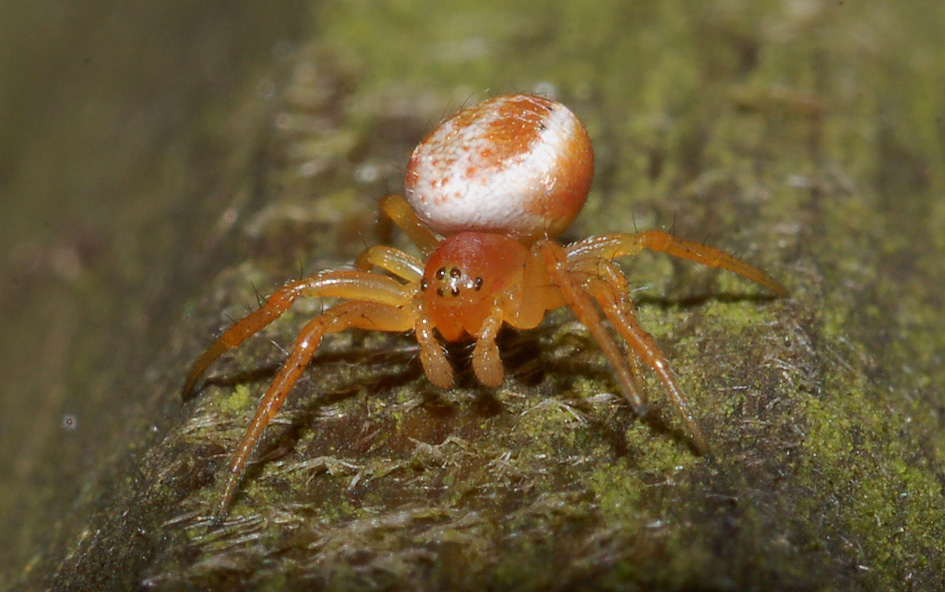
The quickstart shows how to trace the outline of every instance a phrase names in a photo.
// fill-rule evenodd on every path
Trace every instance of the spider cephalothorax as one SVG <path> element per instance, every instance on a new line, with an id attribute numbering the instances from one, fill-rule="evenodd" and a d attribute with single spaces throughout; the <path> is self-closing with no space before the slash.
<path id="1" fill-rule="evenodd" d="M 422 294 L 421 299 L 443 338 L 453 342 L 465 334 L 476 335 L 490 311 L 496 307 L 496 299 L 507 293 L 510 288 L 520 284 L 527 252 L 517 241 L 503 235 L 472 232 L 463 232 L 445 239 L 428 260 L 420 287 Z"/>
<path id="2" fill-rule="evenodd" d="M 284 313 L 298 297 L 336 297 L 345 300 L 306 323 L 288 357 L 267 390 L 233 458 L 217 514 L 224 515 L 254 447 L 316 351 L 323 335 L 356 328 L 398 332 L 413 331 L 420 347 L 420 359 L 427 378 L 441 389 L 453 386 L 453 369 L 439 341 L 474 340 L 472 366 L 480 383 L 498 387 L 505 375 L 495 340 L 503 324 L 524 330 L 538 326 L 547 311 L 567 306 L 594 337 L 613 368 L 621 390 L 634 410 L 642 414 L 645 400 L 630 358 L 636 354 L 655 372 L 699 450 L 708 450 L 708 442 L 658 346 L 636 321 L 628 283 L 614 259 L 649 249 L 731 271 L 784 296 L 787 290 L 763 272 L 716 248 L 676 238 L 662 231 L 594 236 L 566 246 L 555 241 L 582 209 L 593 174 L 593 153 L 587 132 L 571 111 L 556 101 L 528 95 L 509 95 L 490 98 L 445 120 L 415 148 L 406 172 L 406 197 L 386 196 L 380 209 L 411 238 L 426 261 L 388 246 L 373 246 L 359 255 L 355 270 L 330 270 L 283 285 L 260 308 L 231 326 L 195 362 L 183 390 L 191 393 L 206 370 L 222 353 L 237 346 Z"/>

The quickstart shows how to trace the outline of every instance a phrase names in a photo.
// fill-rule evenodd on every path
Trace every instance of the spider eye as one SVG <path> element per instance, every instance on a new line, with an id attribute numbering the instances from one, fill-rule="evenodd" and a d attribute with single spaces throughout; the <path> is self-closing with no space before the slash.
<path id="1" fill-rule="evenodd" d="M 457 286 L 453 286 L 451 289 L 451 293 L 455 298 L 455 296 L 459 296 L 460 292 L 459 288 Z"/>
<path id="2" fill-rule="evenodd" d="M 435 275 L 436 279 L 441 280 L 445 277 L 446 272 L 445 268 L 440 267 L 436 272 Z"/>
<path id="3" fill-rule="evenodd" d="M 483 280 L 481 277 L 477 277 L 474 282 L 473 287 L 476 291 L 478 291 L 482 288 L 483 284 Z"/>
<path id="4" fill-rule="evenodd" d="M 462 276 L 462 272 L 459 268 L 455 267 L 454 267 L 450 269 L 450 277 L 457 279 L 461 277 Z"/>
<path id="5" fill-rule="evenodd" d="M 426 278 L 422 278 L 420 284 L 420 289 L 421 291 L 425 291 L 427 290 L 429 286 L 427 281 Z"/>

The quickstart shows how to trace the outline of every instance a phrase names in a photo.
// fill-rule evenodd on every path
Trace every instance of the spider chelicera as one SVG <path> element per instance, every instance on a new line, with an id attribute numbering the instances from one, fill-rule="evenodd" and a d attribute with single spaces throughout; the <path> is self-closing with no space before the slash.
<path id="1" fill-rule="evenodd" d="M 314 354 L 324 334 L 356 328 L 394 332 L 413 332 L 419 344 L 419 357 L 427 378 L 436 386 L 448 390 L 454 383 L 453 369 L 437 336 L 449 342 L 473 339 L 472 366 L 477 379 L 486 387 L 498 387 L 505 377 L 495 338 L 503 324 L 522 330 L 536 327 L 548 311 L 567 306 L 595 339 L 616 374 L 617 383 L 635 413 L 644 413 L 645 396 L 634 370 L 634 354 L 655 372 L 699 451 L 709 451 L 708 442 L 658 346 L 636 321 L 628 282 L 614 260 L 649 249 L 733 272 L 761 285 L 780 297 L 788 294 L 784 287 L 765 273 L 716 248 L 684 240 L 661 231 L 593 236 L 565 246 L 555 240 L 582 210 L 593 173 L 593 150 L 586 130 L 571 111 L 554 100 L 530 95 L 505 95 L 485 100 L 446 119 L 415 148 L 406 170 L 405 197 L 385 196 L 379 208 L 416 244 L 423 258 L 383 245 L 368 248 L 358 257 L 354 270 L 329 270 L 283 285 L 262 306 L 227 329 L 194 363 L 182 391 L 191 394 L 210 365 L 224 352 L 234 348 L 282 315 L 298 297 L 344 299 L 305 324 L 281 369 L 266 391 L 231 463 L 217 515 L 225 514 L 253 449 Z"/>

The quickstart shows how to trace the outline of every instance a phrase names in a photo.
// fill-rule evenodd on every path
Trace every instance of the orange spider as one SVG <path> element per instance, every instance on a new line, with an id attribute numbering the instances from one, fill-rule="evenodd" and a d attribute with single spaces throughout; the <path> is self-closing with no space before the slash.
<path id="1" fill-rule="evenodd" d="M 436 386 L 447 390 L 454 384 L 453 370 L 436 335 L 449 342 L 471 337 L 475 342 L 471 361 L 477 379 L 487 387 L 498 387 L 505 377 L 495 338 L 504 323 L 521 330 L 536 327 L 547 312 L 567 305 L 595 339 L 614 370 L 622 392 L 636 413 L 644 414 L 644 394 L 634 372 L 633 352 L 657 374 L 699 451 L 709 451 L 708 442 L 658 346 L 636 321 L 628 283 L 614 259 L 648 249 L 732 271 L 783 297 L 787 289 L 765 273 L 716 248 L 676 238 L 664 232 L 618 233 L 592 237 L 564 246 L 555 240 L 572 222 L 583 206 L 593 174 L 593 152 L 587 132 L 572 112 L 560 103 L 537 96 L 511 95 L 488 99 L 445 120 L 415 148 L 406 171 L 406 199 L 396 195 L 383 198 L 380 208 L 417 245 L 425 261 L 389 246 L 373 246 L 358 257 L 355 270 L 330 270 L 283 285 L 257 310 L 231 326 L 196 361 L 182 390 L 191 394 L 208 367 L 224 352 L 234 348 L 282 315 L 298 297 L 346 299 L 305 324 L 286 360 L 266 392 L 232 460 L 217 515 L 225 515 L 246 464 L 260 438 L 314 354 L 324 334 L 357 328 L 396 332 L 414 331 L 426 377 Z M 630 347 L 626 352 L 617 344 L 617 335 Z"/>

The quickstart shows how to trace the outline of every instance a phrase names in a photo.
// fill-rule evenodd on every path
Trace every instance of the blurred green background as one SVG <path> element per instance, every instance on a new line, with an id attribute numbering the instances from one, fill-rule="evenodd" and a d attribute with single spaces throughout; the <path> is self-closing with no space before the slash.
<path id="1" fill-rule="evenodd" d="M 0 475 L 0 587 L 19 589 L 370 589 L 943 589 L 945 402 L 943 288 L 945 284 L 945 6 L 940 2 L 717 1 L 445 2 L 351 0 L 314 3 L 19 4 L 6 6 L 0 24 L 0 265 Z M 188 365 L 215 332 L 288 277 L 342 264 L 376 239 L 374 216 L 379 196 L 401 189 L 403 165 L 413 144 L 443 116 L 484 95 L 521 90 L 555 94 L 582 117 L 596 145 L 598 166 L 590 203 L 569 237 L 655 226 L 732 250 L 785 282 L 792 298 L 772 302 L 732 278 L 649 256 L 627 268 L 641 299 L 640 320 L 662 345 L 717 449 L 714 463 L 692 454 L 653 382 L 654 420 L 639 422 L 606 394 L 614 389 L 589 339 L 560 314 L 533 335 L 512 336 L 505 344 L 511 379 L 493 397 L 468 383 L 453 394 L 430 393 L 411 358 L 410 340 L 366 334 L 326 345 L 326 366 L 309 372 L 259 465 L 247 478 L 231 523 L 217 529 L 205 521 L 226 458 L 281 355 L 267 341 L 288 345 L 311 304 L 215 372 L 224 377 L 191 402 L 177 393 Z M 353 444 L 377 432 L 364 451 Z"/>

